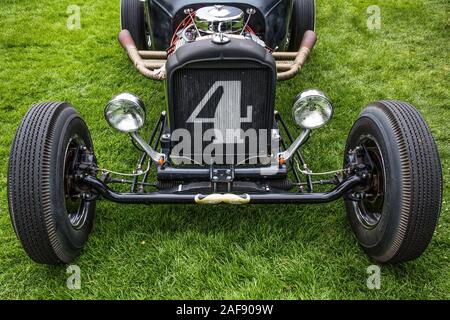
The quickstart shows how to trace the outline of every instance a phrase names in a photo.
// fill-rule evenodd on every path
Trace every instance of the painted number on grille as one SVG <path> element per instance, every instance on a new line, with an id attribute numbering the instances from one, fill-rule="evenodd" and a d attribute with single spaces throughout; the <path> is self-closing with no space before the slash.
<path id="1" fill-rule="evenodd" d="M 241 81 L 216 81 L 202 99 L 186 122 L 191 123 L 214 123 L 214 129 L 220 131 L 225 137 L 227 130 L 237 130 L 241 129 L 241 123 L 252 123 L 252 106 L 247 106 L 247 113 L 246 117 L 241 117 L 241 93 L 242 85 Z M 224 90 L 217 105 L 214 118 L 203 118 L 198 116 L 218 90 Z"/>

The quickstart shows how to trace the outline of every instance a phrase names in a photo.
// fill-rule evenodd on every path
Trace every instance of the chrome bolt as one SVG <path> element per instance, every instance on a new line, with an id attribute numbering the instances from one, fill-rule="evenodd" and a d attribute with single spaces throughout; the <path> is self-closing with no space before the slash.
<path id="1" fill-rule="evenodd" d="M 170 133 L 166 133 L 168 134 L 163 134 L 162 137 L 162 139 L 166 140 L 170 140 L 171 138 L 171 137 Z"/>

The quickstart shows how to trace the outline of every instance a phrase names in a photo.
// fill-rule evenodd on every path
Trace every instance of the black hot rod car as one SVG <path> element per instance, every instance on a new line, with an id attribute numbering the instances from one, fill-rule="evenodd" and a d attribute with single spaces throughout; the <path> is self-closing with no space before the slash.
<path id="1" fill-rule="evenodd" d="M 100 167 L 97 163 L 89 131 L 81 117 L 68 102 L 42 102 L 31 107 L 18 128 L 11 150 L 8 177 L 8 196 L 10 213 L 15 231 L 27 253 L 34 261 L 45 264 L 68 263 L 79 255 L 92 229 L 97 201 L 101 199 L 130 204 L 226 204 L 230 205 L 327 203 L 343 197 L 350 223 L 362 248 L 374 260 L 380 262 L 401 262 L 417 258 L 430 242 L 440 213 L 442 190 L 441 166 L 436 146 L 427 124 L 417 110 L 408 103 L 390 100 L 371 103 L 362 112 L 350 131 L 343 155 L 343 167 L 327 172 L 312 172 L 301 152 L 311 133 L 331 120 L 333 113 L 332 103 L 324 93 L 315 89 L 304 90 L 294 98 L 292 116 L 302 131 L 298 137 L 293 135 L 275 106 L 276 82 L 290 79 L 299 72 L 315 44 L 315 2 L 311 0 L 122 0 L 119 41 L 137 70 L 149 79 L 164 81 L 167 95 L 167 108 L 161 115 L 150 136 L 145 139 L 139 133 L 147 118 L 144 103 L 132 93 L 122 93 L 111 99 L 104 109 L 104 117 L 111 127 L 130 136 L 132 142 L 142 153 L 136 167 L 128 173 L 119 173 Z M 131 190 L 125 193 L 114 191 L 115 184 L 128 184 Z M 316 192 L 317 185 L 330 185 L 329 192 Z M 157 178 L 148 181 L 153 167 Z M 316 180 L 317 175 L 329 178 Z"/>

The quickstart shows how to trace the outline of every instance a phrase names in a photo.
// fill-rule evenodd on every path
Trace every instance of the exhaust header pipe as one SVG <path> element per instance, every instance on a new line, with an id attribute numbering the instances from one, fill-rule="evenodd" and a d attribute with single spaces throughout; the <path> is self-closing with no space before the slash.
<path id="1" fill-rule="evenodd" d="M 281 81 L 290 79 L 296 76 L 299 72 L 309 56 L 317 41 L 317 34 L 313 31 L 309 30 L 305 32 L 305 33 L 298 52 L 295 54 L 295 58 L 294 63 L 290 65 L 290 67 L 288 71 L 281 72 L 277 74 L 277 79 Z M 274 53 L 274 58 L 279 59 L 288 58 L 292 56 L 288 53 L 281 52 L 279 53 Z"/>
<path id="2" fill-rule="evenodd" d="M 118 38 L 119 42 L 124 49 L 137 70 L 146 77 L 155 80 L 164 80 L 166 77 L 165 63 L 168 56 L 166 52 L 162 51 L 139 51 L 137 48 L 132 36 L 128 30 L 122 30 L 119 34 Z M 297 75 L 305 63 L 317 41 L 317 34 L 313 31 L 307 31 L 305 34 L 300 46 L 299 51 L 295 52 L 274 52 L 273 56 L 277 63 L 277 79 L 280 81 L 289 80 Z M 150 60 L 143 60 L 145 59 L 152 59 Z"/>
<path id="3" fill-rule="evenodd" d="M 162 65 L 160 68 L 153 70 L 148 69 L 145 61 L 141 57 L 134 41 L 131 34 L 128 30 L 125 29 L 120 32 L 118 36 L 118 40 L 137 70 L 142 74 L 148 78 L 155 80 L 161 80 L 165 79 L 166 75 L 165 70 L 165 65 Z"/>

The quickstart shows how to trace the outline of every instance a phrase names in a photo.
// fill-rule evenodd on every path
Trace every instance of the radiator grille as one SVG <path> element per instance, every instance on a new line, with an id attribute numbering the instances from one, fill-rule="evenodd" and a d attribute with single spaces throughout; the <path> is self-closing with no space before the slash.
<path id="1" fill-rule="evenodd" d="M 209 141 L 201 141 L 198 132 L 204 133 L 209 129 L 221 132 L 223 140 L 218 142 L 223 145 L 223 154 L 219 151 L 213 152 L 217 159 L 219 155 L 227 164 L 234 163 L 240 159 L 254 157 L 254 149 L 250 148 L 255 144 L 252 134 L 257 132 L 258 146 L 266 144 L 266 148 L 263 152 L 267 153 L 267 147 L 270 131 L 273 127 L 273 122 L 272 71 L 264 66 L 257 68 L 183 68 L 176 71 L 173 76 L 173 93 L 171 111 L 171 124 L 172 130 L 185 129 L 191 133 L 191 156 L 203 160 L 200 162 L 208 164 L 208 160 L 202 159 L 201 155 L 207 146 L 212 144 L 208 136 L 202 136 Z M 241 141 L 234 141 L 234 146 L 230 148 L 230 133 L 240 129 L 249 134 L 242 137 Z M 261 129 L 266 135 L 259 135 Z M 258 154 L 262 151 L 259 147 Z M 240 148 L 236 147 L 240 143 Z"/>

